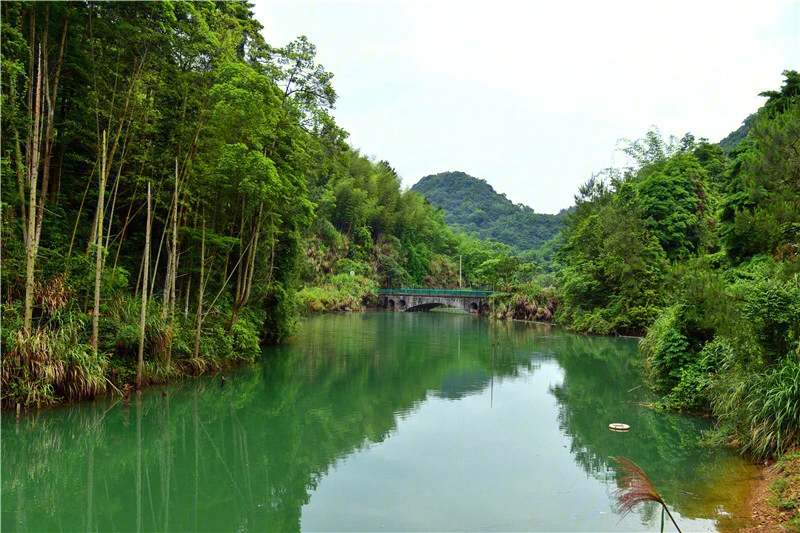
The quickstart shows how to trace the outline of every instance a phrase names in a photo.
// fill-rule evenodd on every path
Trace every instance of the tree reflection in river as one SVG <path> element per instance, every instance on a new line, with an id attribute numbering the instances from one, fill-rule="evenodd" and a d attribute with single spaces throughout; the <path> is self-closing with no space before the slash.
<path id="1" fill-rule="evenodd" d="M 731 510 L 744 501 L 748 485 L 746 481 L 752 474 L 752 469 L 740 461 L 733 459 L 728 451 L 704 447 L 701 443 L 702 434 L 712 427 L 711 421 L 694 416 L 661 412 L 647 406 L 655 399 L 644 385 L 642 363 L 636 354 L 637 344 L 635 340 L 565 334 L 557 360 L 565 371 L 563 383 L 550 388 L 559 402 L 559 423 L 563 432 L 571 437 L 571 450 L 576 460 L 587 473 L 602 479 L 616 478 L 612 456 L 624 456 L 634 461 L 646 472 L 668 504 L 688 518 L 710 518 L 730 522 Z M 623 422 L 632 426 L 629 432 L 616 432 L 608 430 L 608 423 Z M 648 512 L 658 511 L 653 505 Z M 672 472 L 684 472 L 680 477 Z"/>
<path id="2" fill-rule="evenodd" d="M 436 316 L 432 314 L 370 313 L 310 319 L 294 345 L 268 349 L 261 364 L 231 372 L 224 390 L 217 376 L 171 384 L 165 397 L 159 387 L 147 391 L 129 408 L 112 399 L 28 414 L 19 421 L 2 417 L 2 531 L 98 530 L 293 531 L 301 529 L 303 509 L 324 477 L 358 450 L 367 450 L 395 434 L 399 421 L 413 415 L 429 398 L 458 402 L 519 377 L 528 378 L 546 362 L 557 361 L 563 369 L 563 380 L 549 389 L 558 403 L 559 427 L 569 438 L 573 459 L 591 476 L 613 480 L 607 457 L 622 454 L 642 465 L 669 503 L 682 491 L 711 491 L 704 480 L 731 476 L 723 462 L 709 460 L 693 444 L 705 421 L 655 412 L 635 404 L 648 398 L 635 363 L 635 341 L 575 336 L 548 326 L 490 321 L 470 316 Z M 683 516 L 713 517 L 716 512 L 708 502 L 693 508 L 693 499 L 684 498 L 676 505 Z M 673 480 L 666 474 L 687 460 L 698 466 L 693 474 Z M 606 425 L 615 420 L 632 424 L 629 434 L 610 433 Z"/>

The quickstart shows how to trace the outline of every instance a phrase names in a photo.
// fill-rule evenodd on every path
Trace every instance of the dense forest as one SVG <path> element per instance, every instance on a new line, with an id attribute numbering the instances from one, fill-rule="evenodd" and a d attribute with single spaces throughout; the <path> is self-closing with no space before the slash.
<path id="1" fill-rule="evenodd" d="M 289 341 L 302 313 L 363 309 L 383 286 L 459 287 L 459 263 L 463 285 L 495 288 L 495 318 L 555 320 L 579 332 L 643 336 L 640 347 L 647 371 L 666 408 L 714 414 L 719 421 L 717 438 L 761 457 L 781 453 L 798 442 L 800 401 L 800 143 L 800 74 L 786 70 L 783 88 L 763 93 L 767 101 L 724 146 L 691 136 L 666 139 L 655 129 L 623 146 L 631 166 L 600 171 L 579 189 L 574 207 L 565 216 L 539 215 L 494 193 L 487 183 L 456 172 L 430 176 L 408 191 L 389 162 L 362 156 L 331 116 L 337 99 L 332 74 L 316 62 L 316 48 L 303 36 L 280 48 L 266 43 L 246 2 L 2 2 L 2 14 L 2 403 L 3 407 L 38 406 L 84 398 L 253 360 L 263 344 Z M 432 195 L 437 180 L 456 206 Z M 502 221 L 502 230 L 481 224 Z"/>
<path id="2" fill-rule="evenodd" d="M 266 43 L 247 2 L 3 2 L 2 7 L 2 223 L 3 253 L 2 406 L 48 405 L 221 367 L 258 357 L 261 344 L 283 342 L 291 338 L 301 312 L 362 309 L 379 286 L 426 285 L 457 287 L 459 255 L 470 272 L 466 284 L 486 284 L 532 274 L 506 247 L 451 233 L 437 210 L 415 192 L 401 190 L 400 179 L 389 163 L 366 158 L 346 143 L 347 135 L 330 116 L 336 100 L 331 73 L 315 62 L 316 47 L 303 36 L 279 49 Z"/>
<path id="3" fill-rule="evenodd" d="M 521 204 L 515 204 L 504 195 L 497 193 L 492 186 L 484 180 L 473 177 L 463 172 L 445 172 L 426 176 L 410 188 L 423 195 L 435 206 L 444 210 L 444 220 L 454 231 L 506 244 L 519 254 L 541 248 L 558 234 L 563 226 L 561 212 L 557 215 L 536 213 L 528 206 Z"/>
<path id="4" fill-rule="evenodd" d="M 584 184 L 577 195 L 575 211 L 567 217 L 564 246 L 559 250 L 559 308 L 555 318 L 575 329 L 600 334 L 645 335 L 639 346 L 654 388 L 662 394 L 665 408 L 713 414 L 719 422 L 717 437 L 759 457 L 785 452 L 800 439 L 800 262 L 800 73 L 786 70 L 782 90 L 765 92 L 766 103 L 749 121 L 751 130 L 727 156 L 723 147 L 689 135 L 665 140 L 655 128 L 640 140 L 627 142 L 623 149 L 632 161 L 631 167 L 609 169 Z"/>

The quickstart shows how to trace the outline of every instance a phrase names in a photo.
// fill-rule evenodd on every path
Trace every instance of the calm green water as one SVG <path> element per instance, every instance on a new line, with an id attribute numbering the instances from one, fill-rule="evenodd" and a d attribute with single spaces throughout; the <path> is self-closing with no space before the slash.
<path id="1" fill-rule="evenodd" d="M 308 319 L 293 345 L 267 350 L 262 363 L 230 373 L 224 389 L 218 376 L 184 382 L 147 391 L 125 408 L 120 400 L 105 400 L 15 417 L 2 416 L 2 531 L 657 531 L 660 526 L 660 510 L 644 505 L 622 520 L 612 509 L 617 475 L 608 457 L 623 455 L 643 466 L 675 513 L 684 531 L 711 531 L 735 528 L 750 469 L 730 454 L 705 450 L 696 445 L 697 434 L 708 427 L 705 420 L 654 412 L 637 404 L 648 399 L 635 363 L 636 341 L 572 335 L 558 328 L 518 323 L 494 323 L 474 316 L 428 313 L 363 313 Z M 631 424 L 627 434 L 608 431 L 610 421 Z"/>

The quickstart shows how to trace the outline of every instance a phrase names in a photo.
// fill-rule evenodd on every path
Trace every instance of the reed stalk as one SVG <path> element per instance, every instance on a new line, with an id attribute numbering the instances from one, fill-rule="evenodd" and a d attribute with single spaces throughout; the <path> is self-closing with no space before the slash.
<path id="1" fill-rule="evenodd" d="M 634 507 L 640 503 L 651 501 L 659 503 L 662 507 L 662 520 L 661 529 L 663 533 L 664 523 L 664 511 L 680 533 L 681 530 L 663 499 L 642 469 L 632 461 L 624 457 L 612 457 L 619 465 L 619 470 L 626 475 L 618 481 L 620 487 L 614 493 L 616 500 L 615 509 L 624 517 L 631 512 Z"/>

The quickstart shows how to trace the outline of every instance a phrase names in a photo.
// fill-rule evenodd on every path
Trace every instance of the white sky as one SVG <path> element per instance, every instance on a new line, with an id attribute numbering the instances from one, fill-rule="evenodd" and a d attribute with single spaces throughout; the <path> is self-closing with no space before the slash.
<path id="1" fill-rule="evenodd" d="M 279 47 L 304 34 L 317 48 L 317 62 L 334 74 L 333 85 L 339 97 L 334 113 L 338 125 L 350 133 L 349 143 L 363 153 L 390 162 L 408 188 L 428 174 L 459 170 L 483 179 L 514 202 L 531 206 L 538 213 L 553 213 L 572 204 L 577 188 L 595 172 L 614 164 L 617 140 L 642 138 L 650 126 L 657 126 L 665 136 L 689 133 L 716 142 L 740 126 L 743 119 L 763 104 L 762 91 L 780 89 L 785 69 L 800 70 L 800 0 L 710 1 L 655 0 L 443 1 L 292 1 L 252 0 L 268 44 Z"/>

